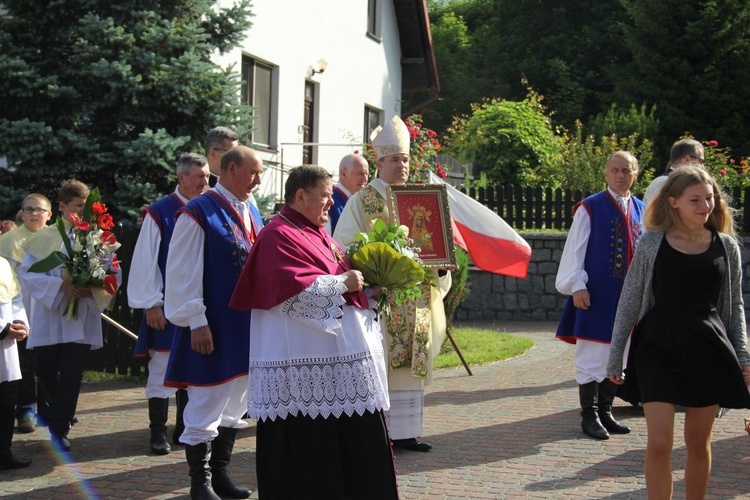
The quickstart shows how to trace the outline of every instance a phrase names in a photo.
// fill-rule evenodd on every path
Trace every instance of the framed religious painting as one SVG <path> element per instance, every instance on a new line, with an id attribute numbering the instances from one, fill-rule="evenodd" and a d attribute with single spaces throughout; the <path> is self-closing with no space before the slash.
<path id="1" fill-rule="evenodd" d="M 446 184 L 408 184 L 406 185 L 390 185 L 387 190 L 390 212 L 394 217 L 394 222 L 409 227 L 409 236 L 421 250 L 418 255 L 426 267 L 442 269 L 457 269 L 456 254 Z"/>

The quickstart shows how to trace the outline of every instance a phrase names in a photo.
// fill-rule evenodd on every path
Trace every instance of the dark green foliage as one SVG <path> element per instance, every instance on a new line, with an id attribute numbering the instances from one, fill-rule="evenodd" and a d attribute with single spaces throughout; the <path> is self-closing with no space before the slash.
<path id="1" fill-rule="evenodd" d="M 750 4 L 743 0 L 667 0 L 656 2 L 645 0 L 620 0 L 629 18 L 621 27 L 622 36 L 630 53 L 630 62 L 614 73 L 617 100 L 624 103 L 629 102 L 656 104 L 658 117 L 661 122 L 661 133 L 657 147 L 668 152 L 671 143 L 687 131 L 700 140 L 713 139 L 732 146 L 742 155 L 750 154 L 750 108 L 745 105 L 750 97 L 750 64 Z"/>
<path id="2" fill-rule="evenodd" d="M 430 12 L 436 56 L 441 85 L 440 100 L 422 112 L 427 125 L 443 133 L 450 124 L 452 115 L 470 113 L 470 103 L 497 98 L 516 101 L 524 99 L 527 90 L 519 83 L 524 77 L 534 89 L 547 98 L 547 102 L 554 111 L 556 123 L 572 128 L 576 120 L 593 116 L 610 105 L 613 82 L 606 71 L 624 58 L 626 48 L 619 37 L 618 25 L 627 18 L 617 0 L 579 0 L 562 2 L 558 0 L 459 0 L 448 2 L 430 2 Z M 405 107 L 420 101 L 423 97 L 405 96 Z"/>
<path id="3" fill-rule="evenodd" d="M 494 99 L 521 102 L 526 89 L 517 83 L 523 78 L 544 97 L 554 123 L 574 131 L 576 120 L 584 124 L 584 136 L 603 137 L 612 104 L 625 113 L 634 106 L 659 123 L 657 129 L 638 130 L 639 138 L 654 141 L 655 161 L 661 168 L 667 161 L 670 145 L 687 131 L 700 140 L 716 140 L 741 156 L 750 156 L 750 107 L 745 105 L 750 99 L 750 3 L 744 0 L 566 0 L 434 0 L 429 3 L 435 51 L 441 84 L 440 100 L 421 111 L 426 125 L 445 134 L 453 116 L 471 113 L 471 104 Z M 405 109 L 423 100 L 425 96 L 405 96 Z M 631 133 L 618 131 L 619 138 Z"/>
<path id="4" fill-rule="evenodd" d="M 0 156 L 5 156 L 11 172 L 4 175 L 0 213 L 13 214 L 25 194 L 38 190 L 55 202 L 59 182 L 72 176 L 100 189 L 103 199 L 112 206 L 115 216 L 127 224 L 135 223 L 140 207 L 175 188 L 174 167 L 178 156 L 186 151 L 203 152 L 202 141 L 208 129 L 221 124 L 245 133 L 251 122 L 250 109 L 239 104 L 238 78 L 209 61 L 213 51 L 231 49 L 250 26 L 249 0 L 242 0 L 229 10 L 220 10 L 212 0 L 170 0 L 157 2 L 137 1 L 69 0 L 47 1 L 12 0 L 2 2 L 8 13 L 0 18 Z"/>

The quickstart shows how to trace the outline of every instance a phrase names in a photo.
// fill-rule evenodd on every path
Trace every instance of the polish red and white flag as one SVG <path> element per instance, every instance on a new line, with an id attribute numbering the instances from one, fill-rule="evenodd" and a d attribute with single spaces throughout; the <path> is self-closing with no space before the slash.
<path id="1" fill-rule="evenodd" d="M 473 264 L 480 269 L 496 274 L 520 278 L 526 278 L 531 255 L 531 247 L 518 233 L 499 216 L 490 209 L 446 183 L 438 176 L 430 172 L 430 183 L 445 183 L 447 187 L 455 243 L 468 252 Z"/>

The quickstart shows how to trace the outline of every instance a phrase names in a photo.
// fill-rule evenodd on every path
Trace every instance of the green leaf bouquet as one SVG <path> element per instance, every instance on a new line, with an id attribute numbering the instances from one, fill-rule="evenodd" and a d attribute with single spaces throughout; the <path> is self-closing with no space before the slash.
<path id="1" fill-rule="evenodd" d="M 405 225 L 388 224 L 376 218 L 373 222 L 374 231 L 367 233 L 359 233 L 355 235 L 356 241 L 347 249 L 347 255 L 354 268 L 362 273 L 366 284 L 380 287 L 377 299 L 377 309 L 380 314 L 390 315 L 390 302 L 388 298 L 388 291 L 394 293 L 396 305 L 401 305 L 405 300 L 422 296 L 420 285 L 431 276 L 425 269 L 422 260 L 417 256 L 420 250 L 408 236 L 409 230 Z"/>

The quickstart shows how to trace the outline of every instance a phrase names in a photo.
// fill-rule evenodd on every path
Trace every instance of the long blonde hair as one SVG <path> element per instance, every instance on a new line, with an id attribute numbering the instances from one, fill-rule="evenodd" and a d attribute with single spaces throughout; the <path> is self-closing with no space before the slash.
<path id="1" fill-rule="evenodd" d="M 734 211 L 729 205 L 732 199 L 718 185 L 708 172 L 698 164 L 688 164 L 673 171 L 668 177 L 667 181 L 657 196 L 648 206 L 645 213 L 645 226 L 648 231 L 657 232 L 665 232 L 676 229 L 687 230 L 677 211 L 673 208 L 669 201 L 670 197 L 679 198 L 688 187 L 700 184 L 711 186 L 714 195 L 715 207 L 705 224 L 705 228 L 734 236 L 736 233 L 735 228 Z"/>

